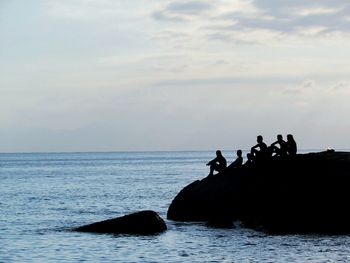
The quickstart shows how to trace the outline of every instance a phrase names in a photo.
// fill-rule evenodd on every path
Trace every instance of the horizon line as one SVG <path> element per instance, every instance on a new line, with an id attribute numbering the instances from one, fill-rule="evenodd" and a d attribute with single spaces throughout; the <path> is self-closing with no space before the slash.
<path id="1" fill-rule="evenodd" d="M 49 154 L 68 153 L 143 153 L 150 152 L 148 153 L 171 152 L 210 152 L 212 151 L 214 152 L 218 149 L 208 149 L 206 150 L 122 150 L 100 151 L 16 151 L 4 152 L 0 152 L 0 154 Z M 299 152 L 312 151 L 325 151 L 328 149 L 314 148 L 302 148 L 298 150 Z M 350 149 L 342 148 L 340 149 L 333 149 L 336 151 L 350 151 Z M 220 151 L 229 152 L 234 152 L 237 150 L 235 149 L 233 150 L 223 149 Z M 243 151 L 250 151 L 247 149 L 240 149 Z"/>

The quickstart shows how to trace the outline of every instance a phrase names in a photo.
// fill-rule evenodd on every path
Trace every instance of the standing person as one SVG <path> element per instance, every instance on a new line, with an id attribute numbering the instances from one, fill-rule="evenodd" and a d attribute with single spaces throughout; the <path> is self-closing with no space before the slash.
<path id="1" fill-rule="evenodd" d="M 243 162 L 242 154 L 242 150 L 237 150 L 237 156 L 236 160 L 229 165 L 228 168 L 232 169 L 233 168 L 238 168 L 242 166 Z"/>
<path id="2" fill-rule="evenodd" d="M 287 136 L 287 140 L 286 145 L 287 145 L 286 149 L 287 147 L 287 152 L 289 156 L 295 156 L 297 153 L 297 145 L 293 137 L 293 135 L 289 134 Z"/>
<path id="3" fill-rule="evenodd" d="M 218 151 L 217 149 L 216 154 L 216 158 L 210 161 L 205 165 L 210 166 L 210 171 L 209 175 L 213 175 L 214 171 L 220 172 L 224 170 L 225 169 L 227 165 L 227 161 L 226 160 L 219 149 Z"/>
<path id="4" fill-rule="evenodd" d="M 257 135 L 257 144 L 251 148 L 251 153 L 254 159 L 260 160 L 261 159 L 265 157 L 267 152 L 267 145 L 263 142 L 263 138 L 260 134 L 258 137 Z"/>

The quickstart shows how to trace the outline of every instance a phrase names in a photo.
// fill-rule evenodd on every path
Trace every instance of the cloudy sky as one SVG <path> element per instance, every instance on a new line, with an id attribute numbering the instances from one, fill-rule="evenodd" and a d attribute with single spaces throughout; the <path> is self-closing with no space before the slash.
<path id="1" fill-rule="evenodd" d="M 257 134 L 262 134 L 269 143 L 279 134 L 293 133 L 301 148 L 350 148 L 350 4 L 348 0 L 155 0 L 0 0 L 0 152 L 29 151 L 112 151 L 135 150 L 204 150 L 248 148 L 254 143 Z"/>

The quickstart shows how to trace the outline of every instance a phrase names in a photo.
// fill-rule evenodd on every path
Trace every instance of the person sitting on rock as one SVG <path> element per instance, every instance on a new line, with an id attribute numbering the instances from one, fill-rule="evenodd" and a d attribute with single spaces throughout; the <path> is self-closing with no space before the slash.
<path id="1" fill-rule="evenodd" d="M 242 150 L 237 150 L 237 159 L 228 166 L 229 169 L 238 168 L 242 166 L 243 162 L 242 154 Z"/>
<path id="2" fill-rule="evenodd" d="M 266 157 L 267 149 L 268 148 L 266 144 L 263 142 L 263 138 L 260 134 L 258 137 L 257 135 L 257 144 L 251 148 L 251 152 L 253 159 L 258 160 L 260 160 Z"/>
<path id="3" fill-rule="evenodd" d="M 297 153 L 297 145 L 293 137 L 293 135 L 289 134 L 287 136 L 287 140 L 286 144 L 287 152 L 289 156 L 295 156 Z"/>
<path id="4" fill-rule="evenodd" d="M 247 160 L 244 164 L 243 166 L 248 167 L 246 166 L 251 166 L 253 163 L 253 157 L 251 153 L 247 153 Z"/>
<path id="5" fill-rule="evenodd" d="M 277 141 L 271 144 L 269 151 L 270 151 L 271 155 L 274 153 L 275 153 L 275 156 L 286 156 L 287 154 L 287 145 L 285 141 L 284 142 L 283 137 L 280 133 L 278 136 L 277 134 Z M 275 146 L 278 145 L 279 145 L 279 147 Z"/>
<path id="6" fill-rule="evenodd" d="M 205 165 L 210 166 L 210 172 L 209 174 L 210 176 L 213 175 L 214 171 L 220 172 L 224 170 L 225 169 L 227 165 L 227 161 L 226 160 L 219 149 L 218 151 L 217 149 L 216 154 L 216 158 L 210 161 Z"/>

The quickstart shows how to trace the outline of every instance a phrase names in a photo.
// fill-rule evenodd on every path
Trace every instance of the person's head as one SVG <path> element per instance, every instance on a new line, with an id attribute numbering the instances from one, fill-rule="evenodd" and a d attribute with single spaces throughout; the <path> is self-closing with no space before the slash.
<path id="1" fill-rule="evenodd" d="M 252 160 L 252 154 L 251 153 L 247 153 L 247 158 L 248 160 Z"/>
<path id="2" fill-rule="evenodd" d="M 240 157 L 242 156 L 242 150 L 237 150 L 237 156 Z"/>
<path id="3" fill-rule="evenodd" d="M 259 143 L 263 142 L 263 138 L 260 134 L 258 137 L 257 135 L 257 142 Z"/>
<path id="4" fill-rule="evenodd" d="M 280 134 L 278 134 L 277 137 L 277 139 L 279 142 L 283 140 L 283 136 Z"/>
<path id="5" fill-rule="evenodd" d="M 221 156 L 222 156 L 222 154 L 220 150 L 218 150 L 217 149 L 216 154 L 218 157 Z"/>
<path id="6" fill-rule="evenodd" d="M 294 141 L 293 135 L 289 134 L 287 136 L 287 141 L 292 142 L 290 141 Z"/>

